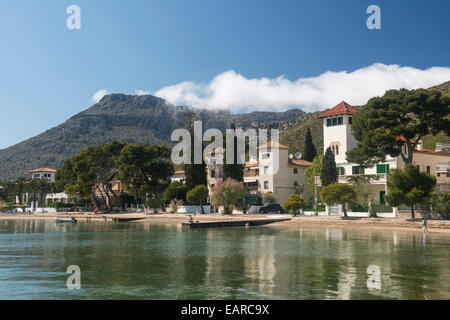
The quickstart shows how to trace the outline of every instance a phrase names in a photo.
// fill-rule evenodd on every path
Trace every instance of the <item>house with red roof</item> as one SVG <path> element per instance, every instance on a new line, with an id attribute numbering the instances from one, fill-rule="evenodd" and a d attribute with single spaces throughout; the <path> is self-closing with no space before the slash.
<path id="1" fill-rule="evenodd" d="M 346 151 L 356 148 L 357 142 L 351 133 L 352 117 L 359 111 L 346 102 L 342 101 L 334 107 L 318 116 L 323 119 L 324 145 L 324 153 L 328 147 L 334 153 L 338 174 L 338 182 L 343 183 L 348 183 L 348 178 L 363 175 L 372 175 L 377 178 L 371 180 L 371 187 L 374 193 L 376 203 L 382 205 L 386 205 L 384 197 L 388 192 L 387 183 L 387 175 L 391 169 L 398 168 L 403 169 L 405 164 L 401 156 L 395 158 L 387 156 L 385 161 L 376 165 L 371 168 L 361 168 L 358 164 L 346 162 Z M 413 164 L 418 165 L 422 171 L 425 171 L 437 177 L 437 188 L 442 191 L 450 191 L 450 153 L 445 149 L 434 150 L 423 148 L 421 140 L 414 151 Z M 320 184 L 320 179 L 316 178 L 317 184 Z M 385 206 L 385 210 L 392 210 Z M 404 139 L 402 136 L 398 139 Z"/>
<path id="2" fill-rule="evenodd" d="M 45 167 L 42 168 L 31 170 L 28 172 L 30 173 L 32 178 L 45 178 L 49 180 L 50 182 L 54 182 L 55 180 L 55 175 L 57 170 Z"/>

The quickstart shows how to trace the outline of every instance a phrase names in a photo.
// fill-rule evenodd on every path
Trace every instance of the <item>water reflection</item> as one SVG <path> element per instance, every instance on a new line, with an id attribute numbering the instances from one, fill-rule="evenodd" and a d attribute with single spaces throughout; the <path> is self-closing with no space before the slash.
<path id="1" fill-rule="evenodd" d="M 165 299 L 449 299 L 450 276 L 448 268 L 450 237 L 446 235 L 396 231 L 359 230 L 336 228 L 301 228 L 284 230 L 269 227 L 253 228 L 201 229 L 183 230 L 176 224 L 86 222 L 58 225 L 52 220 L 0 220 L 0 298 L 53 298 L 126 299 L 130 298 Z M 69 291 L 65 287 L 67 265 L 80 265 L 82 276 L 82 289 Z M 372 290 L 367 287 L 369 266 L 378 266 L 380 271 L 380 289 Z"/>

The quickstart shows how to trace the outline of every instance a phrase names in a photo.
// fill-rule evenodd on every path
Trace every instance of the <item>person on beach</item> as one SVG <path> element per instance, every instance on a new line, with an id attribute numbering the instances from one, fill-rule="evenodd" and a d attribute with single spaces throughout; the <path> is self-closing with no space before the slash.
<path id="1" fill-rule="evenodd" d="M 98 208 L 95 208 L 94 213 L 94 215 L 97 215 L 98 213 Z"/>
<path id="2" fill-rule="evenodd" d="M 422 219 L 423 232 L 426 233 L 428 232 L 427 225 L 427 221 L 424 216 Z"/>
<path id="3" fill-rule="evenodd" d="M 194 221 L 192 215 L 189 215 L 188 223 L 189 221 L 189 223 L 193 223 Z"/>

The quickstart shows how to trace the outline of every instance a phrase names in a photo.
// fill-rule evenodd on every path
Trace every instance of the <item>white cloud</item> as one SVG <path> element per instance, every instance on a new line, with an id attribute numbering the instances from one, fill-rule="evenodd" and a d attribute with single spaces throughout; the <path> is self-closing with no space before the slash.
<path id="1" fill-rule="evenodd" d="M 370 97 L 383 95 L 386 90 L 404 88 L 410 89 L 425 88 L 450 80 L 450 67 L 433 67 L 425 70 L 397 65 L 385 65 L 381 63 L 377 63 L 351 72 L 343 71 L 336 72 L 328 71 L 316 77 L 300 78 L 295 81 L 291 81 L 282 76 L 272 79 L 266 78 L 248 79 L 232 70 L 217 75 L 208 83 L 200 83 L 185 81 L 175 85 L 164 87 L 154 94 L 176 105 L 185 105 L 209 109 L 228 109 L 233 112 L 238 112 L 258 110 L 283 110 L 294 107 L 299 107 L 306 111 L 315 111 L 331 107 L 343 100 L 354 105 L 363 105 Z"/>
<path id="2" fill-rule="evenodd" d="M 147 91 L 140 89 L 139 90 L 135 90 L 135 95 L 141 96 L 142 95 L 149 95 L 151 94 L 150 91 Z"/>
<path id="3" fill-rule="evenodd" d="M 108 92 L 106 89 L 102 89 L 98 91 L 97 91 L 90 100 L 96 103 L 98 103 L 104 96 L 108 94 Z"/>

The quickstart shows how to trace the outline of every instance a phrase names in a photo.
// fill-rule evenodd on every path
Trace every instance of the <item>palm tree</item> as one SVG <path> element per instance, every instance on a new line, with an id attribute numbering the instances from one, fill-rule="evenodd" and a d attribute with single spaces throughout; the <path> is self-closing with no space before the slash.
<path id="1" fill-rule="evenodd" d="M 23 195 L 25 191 L 26 183 L 27 179 L 23 177 L 18 177 L 15 182 L 15 193 L 18 197 L 19 195 L 19 203 L 22 203 L 23 199 Z"/>
<path id="2" fill-rule="evenodd" d="M 41 205 L 43 207 L 46 201 L 46 195 L 52 192 L 52 186 L 48 179 L 44 178 L 39 178 L 41 179 L 37 179 L 37 189 L 40 195 Z"/>
<path id="3" fill-rule="evenodd" d="M 32 198 L 33 206 L 34 210 L 36 207 L 36 195 L 39 191 L 39 180 L 41 179 L 34 178 L 29 181 L 29 182 L 26 189 L 27 189 L 27 192 L 32 194 Z"/>

